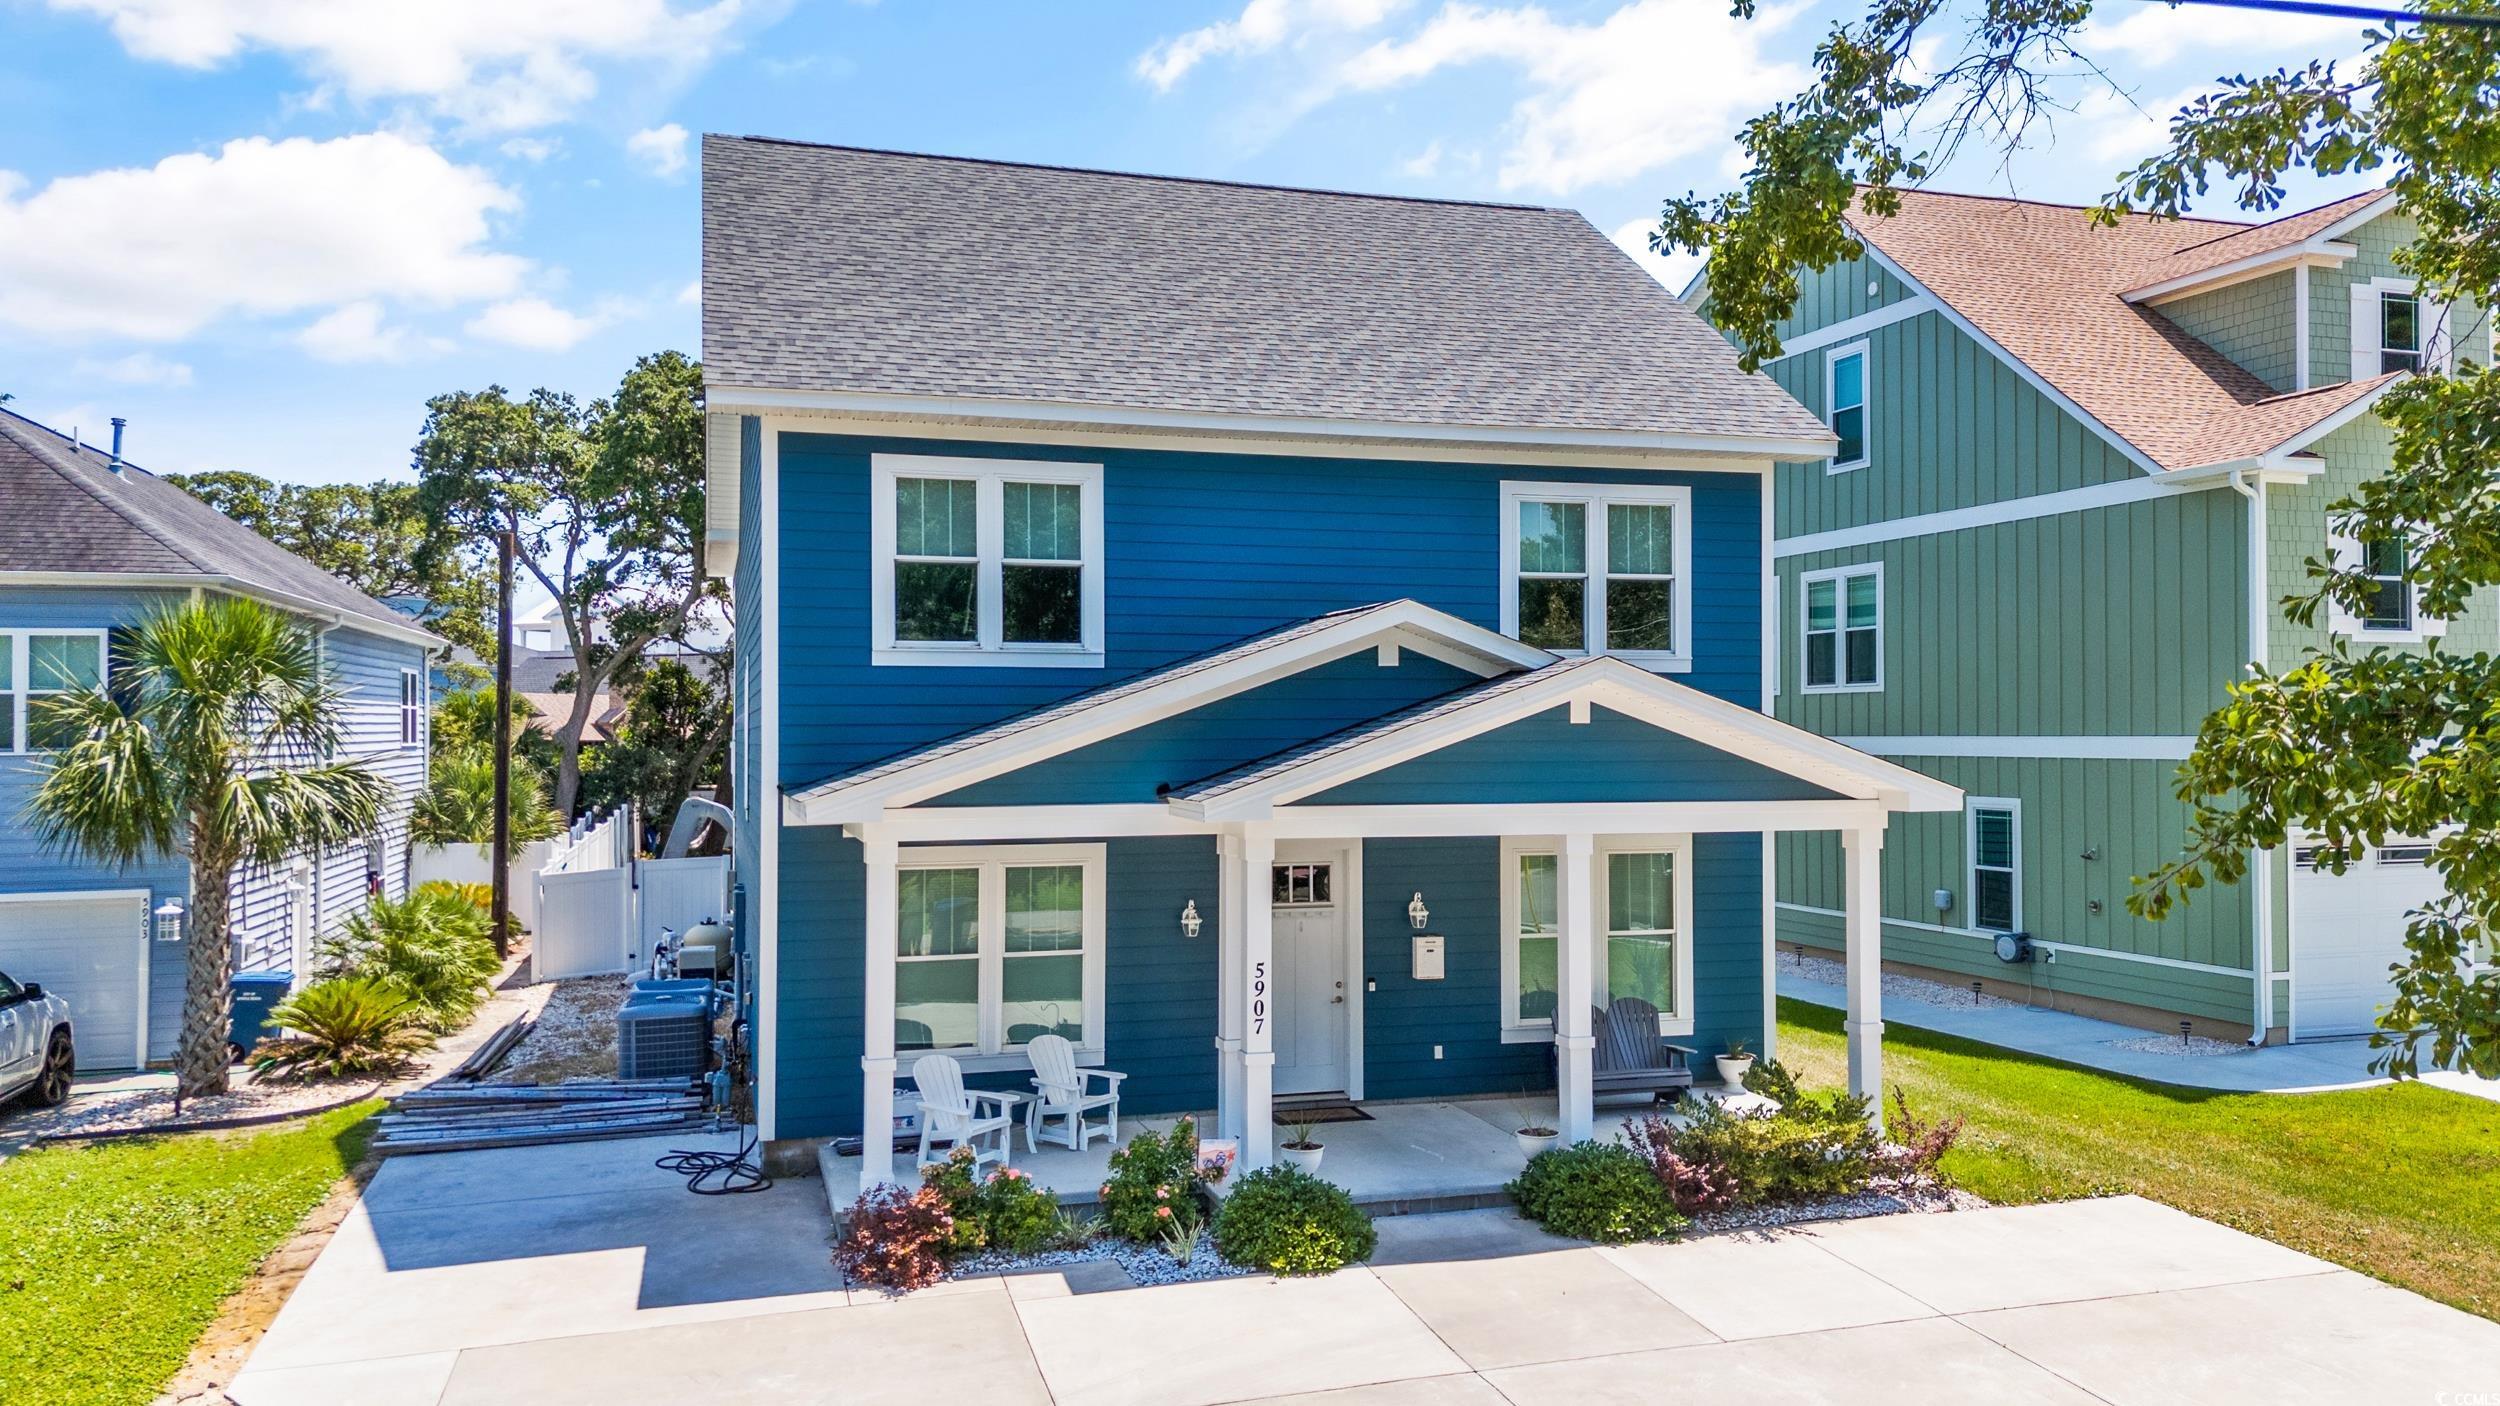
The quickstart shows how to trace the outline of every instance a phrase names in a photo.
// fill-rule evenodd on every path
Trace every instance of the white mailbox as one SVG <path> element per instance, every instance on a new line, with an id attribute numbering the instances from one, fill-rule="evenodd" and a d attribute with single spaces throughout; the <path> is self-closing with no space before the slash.
<path id="1" fill-rule="evenodd" d="M 1444 937 L 1437 934 L 1417 934 L 1412 939 L 1412 977 L 1416 980 L 1440 980 L 1444 978 Z"/>

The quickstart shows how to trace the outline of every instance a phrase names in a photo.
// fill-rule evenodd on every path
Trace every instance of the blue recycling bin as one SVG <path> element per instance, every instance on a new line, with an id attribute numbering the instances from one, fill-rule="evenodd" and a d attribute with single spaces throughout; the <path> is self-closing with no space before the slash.
<path id="1" fill-rule="evenodd" d="M 293 979 L 289 971 L 240 973 L 232 977 L 230 1040 L 230 1053 L 237 1059 L 244 1057 L 260 1040 L 275 1031 L 268 1019 L 268 1012 L 284 1000 L 290 991 Z"/>

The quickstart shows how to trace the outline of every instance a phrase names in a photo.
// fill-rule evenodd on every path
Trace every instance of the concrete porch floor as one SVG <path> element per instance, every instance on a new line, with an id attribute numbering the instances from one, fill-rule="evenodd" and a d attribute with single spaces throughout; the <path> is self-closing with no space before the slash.
<path id="1" fill-rule="evenodd" d="M 1440 1101 L 1361 1103 L 1371 1120 L 1319 1124 L 1312 1133 L 1325 1149 L 1318 1174 L 1342 1187 L 1374 1215 L 1449 1210 L 1508 1203 L 1502 1187 L 1517 1175 L 1525 1161 L 1514 1135 L 1522 1126 L 1556 1127 L 1557 1105 L 1550 1093 Z M 1112 1144 L 1098 1139 L 1081 1153 L 1047 1141 L 1029 1152 L 1020 1123 L 1013 1137 L 1009 1166 L 1023 1170 L 1069 1205 L 1091 1204 L 1108 1172 Z M 839 1216 L 860 1194 L 861 1158 L 836 1154 L 829 1144 L 819 1149 L 818 1165 L 828 1203 Z M 1594 1136 L 1611 1139 L 1652 1110 L 1645 1101 L 1623 1100 L 1599 1103 Z M 1179 1120 L 1176 1115 L 1121 1119 L 1121 1145 L 1143 1130 L 1166 1131 Z M 913 1153 L 897 1151 L 896 1175 L 908 1181 L 913 1173 Z M 1212 1114 L 1198 1115 L 1202 1138 L 1211 1136 Z M 1702 1087 L 1695 1095 L 1718 1098 L 1725 1091 Z M 1278 1117 L 1279 1140 L 1291 1119 Z"/>

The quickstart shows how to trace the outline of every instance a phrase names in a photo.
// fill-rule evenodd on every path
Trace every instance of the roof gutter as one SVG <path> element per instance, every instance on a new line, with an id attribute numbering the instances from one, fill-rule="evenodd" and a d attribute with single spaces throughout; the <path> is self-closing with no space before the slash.
<path id="1" fill-rule="evenodd" d="M 1620 453 L 1697 454 L 1796 461 L 1828 458 L 1838 443 L 1832 435 L 1723 435 L 1697 432 L 1528 426 L 1435 424 L 1165 410 L 1075 402 L 808 390 L 728 383 L 706 383 L 706 405 L 713 412 L 760 414 L 799 412 L 905 417 L 935 421 L 983 420 L 1105 429 L 1270 438 L 1493 445 L 1511 448 L 1585 450 Z"/>
<path id="2" fill-rule="evenodd" d="M 125 587 L 183 589 L 207 588 L 258 599 L 323 623 L 329 627 L 355 629 L 431 649 L 448 645 L 450 641 L 415 624 L 391 622 L 352 613 L 307 598 L 221 574 L 0 571 L 0 585 L 100 588 Z"/>

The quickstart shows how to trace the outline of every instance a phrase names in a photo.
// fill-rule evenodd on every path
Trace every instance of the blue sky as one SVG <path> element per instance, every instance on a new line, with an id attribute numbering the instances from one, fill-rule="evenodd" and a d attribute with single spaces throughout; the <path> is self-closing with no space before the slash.
<path id="1" fill-rule="evenodd" d="M 1802 81 L 1814 38 L 1852 6 L 1770 3 L 1750 24 L 1728 18 L 1723 0 L 1600 0 L 1542 5 L 1393 0 L 1029 4 L 922 0 L 0 0 L 0 385 L 21 412 L 98 437 L 112 414 L 130 417 L 132 458 L 163 471 L 239 467 L 301 482 L 404 477 L 427 395 L 491 383 L 602 393 L 638 352 L 698 344 L 696 133 L 715 131 L 1229 179 L 1567 205 L 1632 246 L 1663 195 L 1727 184 L 1735 129 Z M 2104 0 L 2095 55 L 2156 115 L 2218 74 L 2359 51 L 2358 24 Z M 1937 184 L 2086 200 L 2159 140 L 2159 127 L 2127 101 L 2077 81 L 2069 114 L 2009 171 L 1977 162 Z M 2296 186 L 2301 204 L 2360 185 Z"/>

